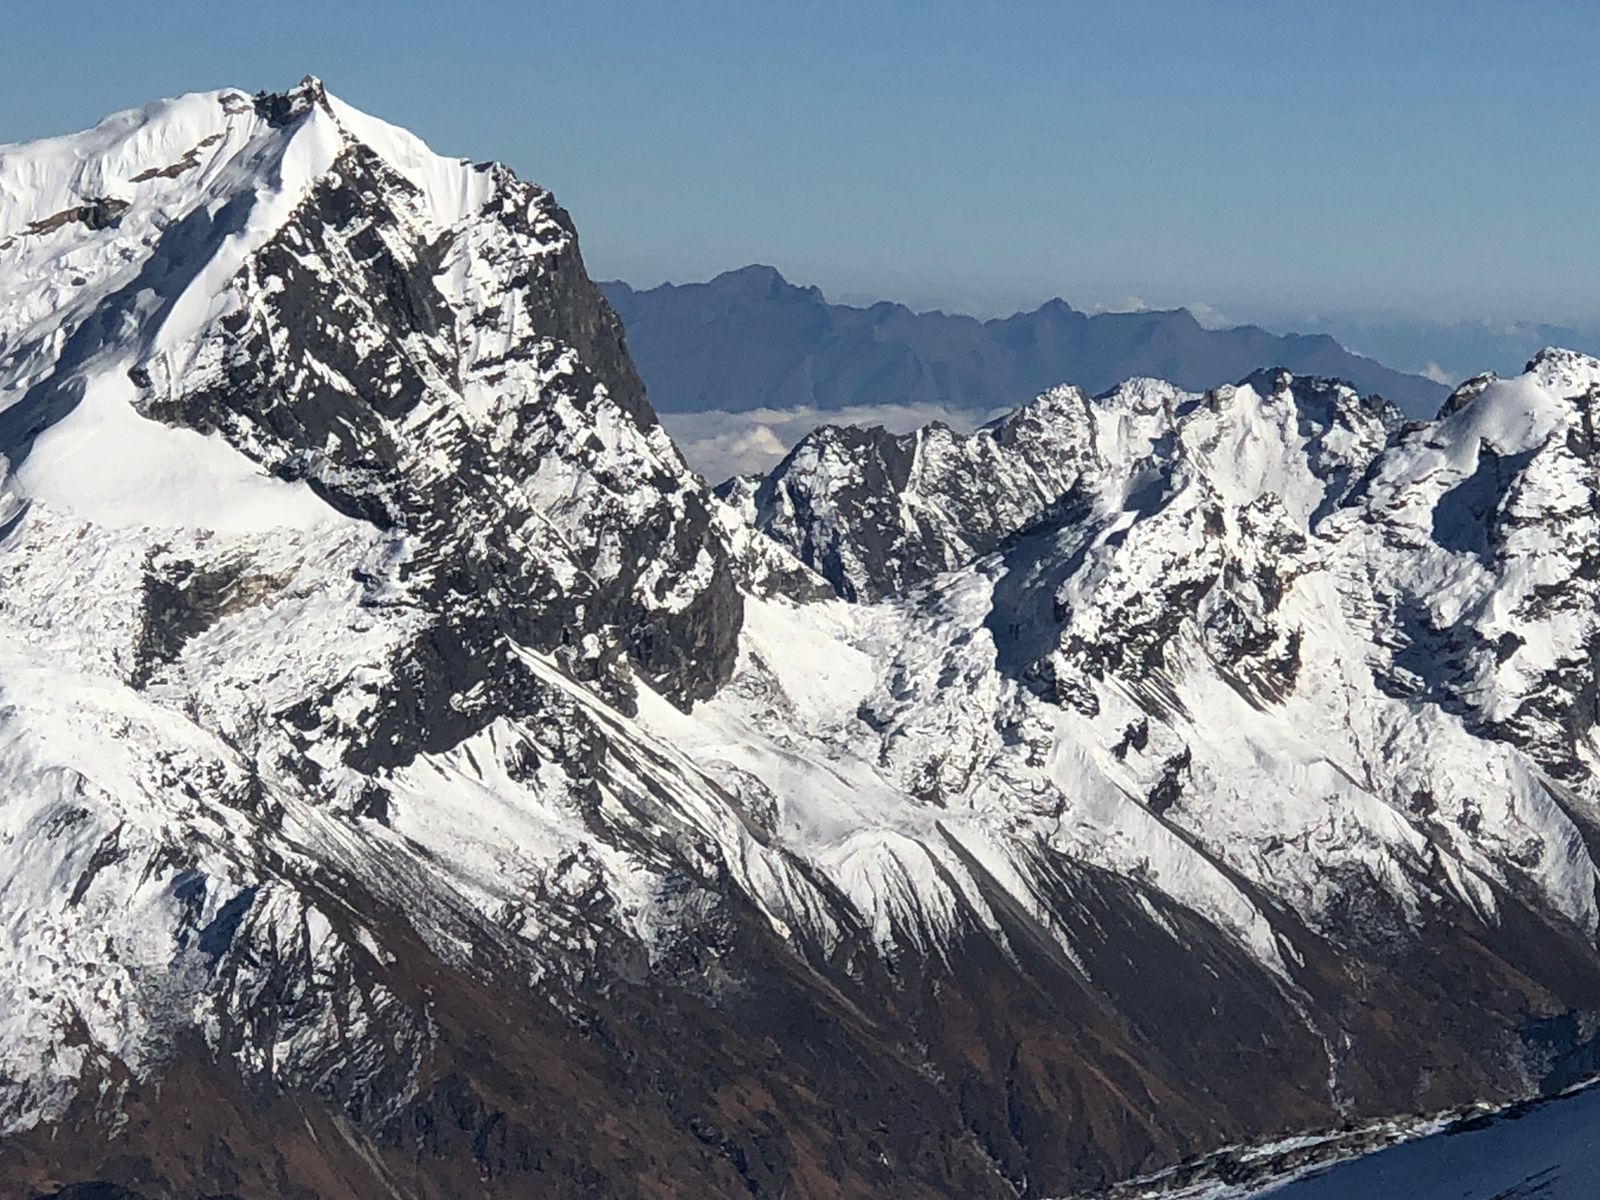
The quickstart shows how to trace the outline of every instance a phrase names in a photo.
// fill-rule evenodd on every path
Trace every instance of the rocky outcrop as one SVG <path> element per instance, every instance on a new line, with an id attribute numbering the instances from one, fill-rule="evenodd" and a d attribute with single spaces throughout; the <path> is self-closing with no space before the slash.
<path id="1" fill-rule="evenodd" d="M 878 600 L 973 560 L 1070 502 L 1073 485 L 1096 456 L 1093 404 L 1076 388 L 1062 387 L 972 435 L 959 435 L 936 423 L 908 435 L 892 435 L 880 428 L 825 426 L 805 438 L 755 490 L 753 516 L 756 526 L 814 569 L 848 600 Z"/>

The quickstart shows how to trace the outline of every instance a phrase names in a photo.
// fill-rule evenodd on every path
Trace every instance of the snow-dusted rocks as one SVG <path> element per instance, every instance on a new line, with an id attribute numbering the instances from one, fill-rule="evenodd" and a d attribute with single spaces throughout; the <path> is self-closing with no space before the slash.
<path id="1" fill-rule="evenodd" d="M 1418 987 L 1419 956 L 1441 939 L 1484 938 L 1515 977 L 1556 967 L 1515 945 L 1523 905 L 1581 946 L 1583 985 L 1546 998 L 1588 1037 L 1597 917 L 1593 770 L 1596 495 L 1589 426 L 1599 363 L 1551 350 L 1518 381 L 1474 381 L 1435 424 L 1406 423 L 1389 407 L 1336 383 L 1267 372 L 1200 397 L 1137 381 L 1083 404 L 1081 420 L 1051 430 L 1028 456 L 1057 466 L 1053 495 L 1021 453 L 978 474 L 989 485 L 975 503 L 962 475 L 1031 409 L 963 440 L 937 429 L 898 440 L 850 431 L 819 430 L 758 488 L 756 519 L 851 598 L 910 589 L 857 618 L 881 630 L 889 612 L 905 623 L 882 637 L 885 684 L 857 710 L 878 741 L 878 768 L 918 801 L 958 812 L 987 812 L 1065 856 L 1142 882 L 1226 931 L 1267 971 L 1307 988 L 1306 932 L 1354 964 L 1380 962 L 1388 983 Z M 1344 1110 L 1355 1102 L 1350 1073 L 1372 1070 L 1351 1030 L 1326 1030 L 1330 1096 Z M 882 469 L 887 445 L 912 464 L 926 444 L 954 447 L 960 466 L 936 475 Z M 1526 1043 L 1511 1055 L 1564 1078 L 1560 1057 Z M 1059 391 L 1035 401 L 1036 429 L 1061 411 Z M 1490 1075 L 1528 1071 L 1505 1060 Z"/>
<path id="2" fill-rule="evenodd" d="M 822 574 L 848 599 L 880 599 L 968 561 L 1039 518 L 1065 496 L 1095 450 L 1090 402 L 1077 388 L 1061 387 L 972 435 L 958 435 L 939 423 L 899 437 L 876 428 L 825 426 L 803 439 L 753 494 L 754 518 L 759 527 Z"/>
<path id="3" fill-rule="evenodd" d="M 89 133 L 0 151 L 0 1182 L 29 1196 L 97 1177 L 137 1195 L 753 1195 L 1037 1196 L 1096 1186 L 1233 1144 L 1552 1087 L 1590 1068 L 1600 1001 L 1594 852 L 1594 361 L 1550 351 L 1517 381 L 1476 380 L 1426 425 L 1338 384 L 1269 372 L 1202 396 L 1139 380 L 1096 398 L 1062 386 L 975 435 L 819 430 L 770 477 L 709 492 L 661 432 L 562 209 L 502 167 L 449 161 L 307 82 L 285 94 L 202 93 L 112 118 Z"/>
<path id="4" fill-rule="evenodd" d="M 1334 931 L 1352 906 L 1387 906 L 1412 915 L 1442 894 L 1467 907 L 1493 907 L 1497 889 L 1535 890 L 1541 905 L 1595 934 L 1594 866 L 1582 848 L 1590 791 L 1594 598 L 1589 596 L 1596 498 L 1586 425 L 1594 361 L 1550 351 L 1520 381 L 1476 383 L 1438 425 L 1404 424 L 1393 411 L 1338 384 L 1268 372 L 1200 397 L 1136 382 L 1085 404 L 1083 422 L 1053 429 L 1034 458 L 1079 464 L 1059 494 L 1036 502 L 1038 472 L 1006 490 L 1004 470 L 986 470 L 990 492 L 985 537 L 999 552 L 985 557 L 947 521 L 934 562 L 966 559 L 929 585 L 942 598 L 992 581 L 953 646 L 977 638 L 996 675 L 1020 685 L 1013 698 L 961 670 L 954 650 L 936 668 L 968 714 L 1043 701 L 1052 721 L 1071 720 L 1050 740 L 1091 756 L 1061 788 L 1064 798 L 1109 787 L 1131 797 L 1217 861 L 1290 904 L 1312 925 Z M 771 496 L 806 490 L 806 506 L 774 506 L 757 514 L 812 563 L 883 561 L 840 536 L 838 491 L 859 511 L 924 512 L 926 484 L 863 473 L 837 453 L 826 469 L 788 478 L 823 455 L 802 445 L 763 487 Z M 1054 392 L 996 426 L 953 444 L 981 453 L 1030 412 L 1054 416 L 1062 395 Z M 951 742 L 938 736 L 923 765 L 947 779 Z M 981 779 L 994 769 L 992 759 L 964 767 L 963 778 Z M 938 712 L 932 685 L 909 707 Z M 997 745 L 1023 743 L 995 721 Z M 1356 890 L 1339 883 L 1351 871 L 1363 878 Z M 812 442 L 840 446 L 830 430 Z"/>

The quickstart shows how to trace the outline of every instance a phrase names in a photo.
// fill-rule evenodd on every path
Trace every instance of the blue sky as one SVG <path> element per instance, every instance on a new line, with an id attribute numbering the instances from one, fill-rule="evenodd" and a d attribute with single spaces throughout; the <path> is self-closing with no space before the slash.
<path id="1" fill-rule="evenodd" d="M 502 160 L 554 189 L 577 219 L 593 272 L 643 283 L 699 277 L 757 260 L 839 296 L 883 295 L 990 311 L 1020 307 L 1057 293 L 1081 305 L 1206 303 L 1232 316 L 1386 308 L 1440 318 L 1600 320 L 1596 55 L 1600 48 L 1600 6 L 1570 2 L 1153 3 L 994 2 L 612 3 L 228 3 L 5 0 L 6 69 L 0 73 L 0 142 L 71 130 L 154 97 L 207 87 L 284 88 L 311 71 L 347 100 L 417 131 L 443 152 Z"/>

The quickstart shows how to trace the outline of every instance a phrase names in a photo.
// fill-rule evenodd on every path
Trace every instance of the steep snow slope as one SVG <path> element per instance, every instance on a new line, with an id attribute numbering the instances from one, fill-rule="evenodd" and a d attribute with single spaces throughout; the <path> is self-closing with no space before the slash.
<path id="1" fill-rule="evenodd" d="M 1036 422 L 1060 411 L 1060 391 L 971 438 L 942 437 L 942 452 L 983 482 L 973 493 L 962 470 L 922 471 L 926 442 L 912 437 L 896 443 L 915 468 L 884 474 L 870 438 L 819 430 L 756 492 L 757 521 L 850 594 L 894 589 L 905 572 L 927 579 L 951 560 L 972 564 L 936 578 L 927 604 L 982 591 L 920 692 L 904 677 L 875 717 L 885 762 L 905 753 L 904 787 L 969 797 L 988 791 L 1031 720 L 1052 722 L 1051 746 L 1072 746 L 1082 772 L 1059 781 L 1066 798 L 1108 791 L 1125 796 L 1319 927 L 1351 934 L 1351 919 L 1409 922 L 1441 898 L 1492 914 L 1502 888 L 1525 893 L 1593 936 L 1596 871 L 1583 842 L 1590 809 L 1593 702 L 1587 651 L 1596 631 L 1585 559 L 1595 545 L 1593 467 L 1586 433 L 1595 362 L 1551 351 L 1520 380 L 1477 384 L 1438 425 L 1403 426 L 1393 412 L 1338 385 L 1267 374 L 1202 397 L 1136 382 L 1090 402 L 1050 462 L 1078 463 L 1052 500 L 1017 452 L 1006 472 L 977 466 L 1030 411 Z M 919 734 L 942 705 L 965 716 L 913 751 L 889 713 L 914 712 Z M 904 642 L 903 656 L 929 653 L 925 628 Z"/>
<path id="2" fill-rule="evenodd" d="M 89 132 L 0 153 L 0 1096 L 0 1181 L 24 1195 L 98 1177 L 138 1195 L 795 1195 L 1018 1196 L 1096 1187 L 1228 1145 L 1539 1090 L 1592 1069 L 1600 995 L 1592 812 L 1593 360 L 1550 352 L 1519 381 L 1475 380 L 1437 424 L 1417 425 L 1338 384 L 1267 373 L 1203 396 L 1140 380 L 1097 398 L 1064 386 L 972 437 L 820 432 L 768 480 L 713 497 L 662 434 L 561 208 L 502 167 L 447 160 L 306 82 L 284 94 L 204 93 L 118 116 Z"/>
<path id="3" fill-rule="evenodd" d="M 1077 860 L 1140 879 L 1233 936 L 1264 969 L 1305 985 L 1301 944 L 1285 937 L 1283 917 L 1396 978 L 1409 977 L 1408 949 L 1476 927 L 1510 932 L 1525 904 L 1592 954 L 1597 925 L 1593 798 L 1595 462 L 1590 429 L 1600 363 L 1551 350 L 1516 381 L 1477 380 L 1453 399 L 1438 424 L 1412 424 L 1341 385 L 1271 373 L 1201 396 L 1136 382 L 1092 401 L 1050 461 L 1067 474 L 1053 498 L 1017 452 L 1003 469 L 980 467 L 1017 416 L 967 438 L 818 431 L 753 493 L 753 518 L 850 596 L 903 591 L 906 578 L 926 580 L 888 608 L 917 615 L 886 638 L 887 686 L 856 709 L 869 745 L 907 794 L 938 807 L 942 832 L 988 810 L 1016 829 L 1031 805 L 1044 809 L 1029 834 Z M 1327 1042 L 1328 1088 L 1342 1110 L 1354 1077 L 1373 1069 L 1347 1030 Z M 1527 1021 L 1522 1033 L 1591 1029 L 1591 1018 L 1571 1010 Z M 865 877 L 903 875 L 891 846 Z M 921 471 L 930 443 L 959 468 Z M 1038 420 L 1059 413 L 1064 392 L 1037 401 Z M 1541 1059 L 1553 1080 L 1587 1069 Z M 922 894 L 960 875 L 928 870 Z M 1502 947 L 1520 976 L 1534 955 Z M 883 471 L 888 445 L 902 466 Z M 1448 1061 L 1430 1046 L 1418 1061 Z"/>

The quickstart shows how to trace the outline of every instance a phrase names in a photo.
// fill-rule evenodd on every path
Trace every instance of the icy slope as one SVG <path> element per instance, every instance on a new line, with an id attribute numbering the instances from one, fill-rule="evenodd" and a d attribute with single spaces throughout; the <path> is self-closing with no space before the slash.
<path id="1" fill-rule="evenodd" d="M 1593 360 L 1549 352 L 1519 381 L 1476 380 L 1434 425 L 1409 424 L 1342 385 L 1270 372 L 1203 396 L 1140 380 L 1097 398 L 1064 386 L 973 436 L 821 431 L 767 480 L 713 497 L 660 430 L 562 209 L 502 167 L 446 159 L 307 82 L 284 94 L 203 93 L 115 117 L 84 135 L 0 150 L 0 1173 L 5 1187 L 31 1196 L 97 1177 L 141 1194 L 342 1195 L 1048 1195 L 1101 1185 L 1231 1144 L 1559 1086 L 1591 1064 L 1600 1006 L 1593 845 Z"/>

